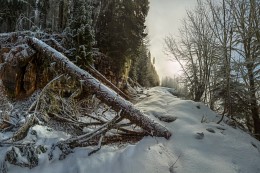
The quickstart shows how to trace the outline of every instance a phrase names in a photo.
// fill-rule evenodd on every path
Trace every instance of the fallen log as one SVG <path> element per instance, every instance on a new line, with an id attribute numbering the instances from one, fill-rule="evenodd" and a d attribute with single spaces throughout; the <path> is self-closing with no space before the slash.
<path id="1" fill-rule="evenodd" d="M 128 76 L 128 81 L 132 83 L 134 87 L 135 86 L 136 86 L 140 88 L 143 88 L 138 82 L 134 81 L 129 77 Z"/>
<path id="2" fill-rule="evenodd" d="M 130 100 L 130 97 L 123 92 L 117 87 L 98 71 L 91 66 L 88 66 L 86 67 L 89 73 L 91 73 L 92 76 L 96 78 L 109 87 L 119 94 L 121 96 L 128 100 Z"/>
<path id="3" fill-rule="evenodd" d="M 128 119 L 133 123 L 139 126 L 148 133 L 153 136 L 162 137 L 169 139 L 171 134 L 165 127 L 149 118 L 149 117 L 136 108 L 131 102 L 127 101 L 114 91 L 109 88 L 96 79 L 91 75 L 87 72 L 77 66 L 73 63 L 65 56 L 48 45 L 40 40 L 34 37 L 27 37 L 27 42 L 31 47 L 48 57 L 52 61 L 57 63 L 58 67 L 66 73 L 74 77 L 78 80 L 80 80 L 83 86 L 89 88 L 96 96 L 100 100 L 110 106 L 117 112 L 122 111 L 121 115 Z"/>

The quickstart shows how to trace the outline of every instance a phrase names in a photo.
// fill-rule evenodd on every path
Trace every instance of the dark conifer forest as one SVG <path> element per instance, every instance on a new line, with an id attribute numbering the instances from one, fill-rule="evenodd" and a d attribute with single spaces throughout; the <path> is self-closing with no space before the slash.
<path id="1" fill-rule="evenodd" d="M 145 23 L 146 17 L 149 10 L 149 1 L 109 0 L 48 0 L 44 1 L 30 0 L 26 1 L 22 0 L 1 0 L 2 7 L 0 9 L 0 32 L 11 32 L 24 31 L 43 32 L 56 35 L 61 38 L 58 40 L 66 49 L 71 50 L 70 59 L 83 68 L 88 65 L 92 65 L 103 74 L 117 86 L 122 88 L 130 78 L 134 81 L 139 83 L 143 86 L 148 87 L 159 85 L 159 78 L 151 61 L 151 57 L 146 40 L 147 34 Z"/>

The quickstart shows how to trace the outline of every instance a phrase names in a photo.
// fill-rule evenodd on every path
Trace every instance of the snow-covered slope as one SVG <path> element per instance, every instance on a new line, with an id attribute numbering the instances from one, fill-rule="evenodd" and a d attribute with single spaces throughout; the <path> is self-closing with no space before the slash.
<path id="1" fill-rule="evenodd" d="M 122 173 L 260 173 L 260 142 L 256 140 L 246 133 L 238 129 L 235 129 L 223 123 L 219 125 L 215 122 L 220 119 L 216 114 L 203 104 L 179 99 L 168 92 L 166 88 L 157 87 L 149 90 L 146 97 L 136 105 L 155 120 L 165 125 L 173 134 L 169 141 L 162 138 L 146 137 L 135 145 L 111 146 L 105 146 L 98 152 L 90 156 L 87 154 L 94 148 L 80 148 L 76 149 L 63 160 L 55 159 L 49 161 L 48 156 L 44 153 L 40 159 L 39 166 L 32 169 L 26 168 L 21 168 L 17 166 L 8 165 L 8 172 L 31 173 Z M 51 132 L 44 127 L 38 125 L 33 128 L 38 134 L 38 141 L 44 145 L 51 145 L 52 141 L 56 141 L 62 138 L 64 139 L 68 138 L 65 133 Z M 158 119 L 176 117 L 177 119 L 170 123 L 163 122 Z M 4 152 L 5 148 L 0 148 L 0 153 Z M 56 150 L 54 154 L 60 154 Z"/>

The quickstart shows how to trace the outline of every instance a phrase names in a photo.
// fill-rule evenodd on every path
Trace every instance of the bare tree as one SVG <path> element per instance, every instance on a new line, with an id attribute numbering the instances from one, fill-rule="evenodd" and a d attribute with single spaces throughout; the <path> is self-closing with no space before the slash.
<path id="1" fill-rule="evenodd" d="M 191 97 L 195 101 L 201 101 L 203 96 L 208 89 L 210 78 L 211 66 L 212 66 L 216 51 L 215 48 L 215 40 L 214 33 L 210 31 L 210 26 L 208 25 L 207 18 L 205 18 L 207 11 L 204 5 L 201 1 L 198 1 L 198 5 L 194 11 L 187 11 L 187 18 L 183 19 L 182 27 L 179 31 L 181 38 L 177 41 L 173 36 L 169 36 L 165 38 L 165 43 L 167 52 L 172 55 L 176 61 L 180 64 L 184 73 L 190 84 L 189 88 Z"/>
<path id="2" fill-rule="evenodd" d="M 221 79 L 217 81 L 212 88 L 216 91 L 216 89 L 224 91 L 223 97 L 223 107 L 222 117 L 219 122 L 222 121 L 225 114 L 232 115 L 231 92 L 231 68 L 232 52 L 234 41 L 234 34 L 233 29 L 234 21 L 233 17 L 231 10 L 231 4 L 226 2 L 226 0 L 222 0 L 222 2 L 217 2 L 212 0 L 208 0 L 207 3 L 210 10 L 210 16 L 205 16 L 212 31 L 217 40 L 219 49 L 217 57 L 217 63 L 219 67 L 215 69 L 217 74 L 216 78 Z"/>
<path id="3" fill-rule="evenodd" d="M 176 38 L 169 36 L 165 38 L 166 51 L 180 64 L 183 70 L 185 78 L 188 83 L 189 91 L 192 99 L 196 101 L 203 101 L 209 104 L 211 108 L 214 108 L 216 103 L 219 108 L 219 112 L 222 111 L 222 117 L 219 123 L 223 120 L 225 114 L 232 117 L 236 114 L 241 115 L 246 121 L 249 130 L 254 133 L 256 137 L 260 138 L 259 98 L 260 58 L 260 17 L 260 2 L 256 0 L 239 0 L 235 1 L 227 0 L 218 1 L 210 0 L 204 1 L 198 0 L 198 6 L 192 11 L 187 11 L 187 17 L 183 20 L 182 27 L 179 32 L 181 38 Z M 250 124 L 253 124 L 251 129 Z"/>
<path id="4" fill-rule="evenodd" d="M 246 72 L 243 77 L 244 81 L 247 86 L 248 90 L 248 96 L 251 113 L 253 121 L 254 132 L 258 139 L 260 139 L 260 125 L 259 110 L 259 106 L 257 100 L 257 92 L 259 92 L 259 88 L 257 89 L 257 81 L 260 81 L 257 78 L 257 74 L 259 70 L 259 63 L 260 59 L 259 50 L 259 29 L 260 27 L 259 22 L 259 18 L 260 10 L 259 8 L 260 2 L 255 0 L 241 0 L 237 1 L 233 1 L 231 2 L 233 9 L 232 9 L 235 21 L 235 26 L 238 37 L 237 35 L 236 43 L 238 48 L 236 50 L 239 55 L 239 60 L 240 68 L 242 72 Z"/>

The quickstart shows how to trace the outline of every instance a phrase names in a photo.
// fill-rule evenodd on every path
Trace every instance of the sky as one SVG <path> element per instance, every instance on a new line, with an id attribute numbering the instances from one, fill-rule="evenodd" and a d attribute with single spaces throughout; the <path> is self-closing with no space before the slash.
<path id="1" fill-rule="evenodd" d="M 181 74 L 181 69 L 178 63 L 170 61 L 173 57 L 168 57 L 164 52 L 164 38 L 170 34 L 174 35 L 178 35 L 178 29 L 181 25 L 181 20 L 185 17 L 186 13 L 186 9 L 190 9 L 194 7 L 196 3 L 196 0 L 150 0 L 150 9 L 147 17 L 146 24 L 148 27 L 148 31 L 150 43 L 150 50 L 152 55 L 156 60 L 155 66 L 160 78 L 167 76 L 172 77 L 175 75 Z"/>

